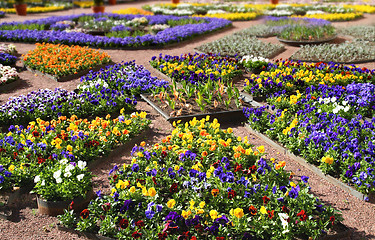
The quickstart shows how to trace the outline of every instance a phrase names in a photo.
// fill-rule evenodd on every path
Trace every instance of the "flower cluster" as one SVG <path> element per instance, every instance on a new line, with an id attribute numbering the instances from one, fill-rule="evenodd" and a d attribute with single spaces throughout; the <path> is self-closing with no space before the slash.
<path id="1" fill-rule="evenodd" d="M 375 176 L 372 172 L 375 164 L 372 160 L 374 125 L 375 120 L 374 115 L 375 86 L 372 82 L 374 70 L 369 70 L 365 68 L 358 68 L 353 65 L 349 67 L 337 64 L 328 65 L 323 63 L 308 65 L 295 65 L 289 62 L 282 62 L 280 66 L 284 64 L 295 70 L 288 70 L 280 74 L 271 70 L 267 82 L 259 78 L 254 80 L 255 85 L 251 88 L 253 93 L 261 95 L 268 94 L 267 102 L 272 105 L 259 108 L 245 108 L 244 112 L 252 128 L 265 133 L 270 137 L 278 141 L 295 153 L 302 155 L 308 162 L 318 165 L 321 170 L 332 175 L 353 186 L 365 195 L 374 192 Z M 271 90 L 274 86 L 278 89 Z M 367 117 L 373 118 L 370 121 Z M 293 94 L 294 90 L 298 94 Z"/>
<path id="2" fill-rule="evenodd" d="M 331 62 L 329 64 L 321 62 L 311 64 L 288 61 L 282 61 L 274 64 L 269 63 L 266 71 L 262 72 L 259 76 L 253 75 L 247 80 L 244 89 L 251 94 L 257 96 L 269 96 L 279 91 L 283 93 L 292 92 L 296 90 L 305 90 L 306 87 L 311 85 L 318 86 L 319 84 L 334 85 L 342 85 L 344 86 L 354 82 L 358 82 L 362 83 L 367 82 L 372 82 L 375 80 L 374 76 L 375 70 L 370 70 L 365 68 L 361 68 L 353 66 L 346 66 Z"/>
<path id="3" fill-rule="evenodd" d="M 255 57 L 251 55 L 245 55 L 247 56 L 243 56 L 240 62 L 241 62 L 244 67 L 248 68 L 253 71 L 259 70 L 260 71 L 264 70 L 266 69 L 268 65 L 269 59 L 268 59 L 261 57 Z"/>
<path id="4" fill-rule="evenodd" d="M 123 38 L 119 37 L 110 37 L 96 36 L 77 31 L 49 31 L 48 28 L 57 22 L 71 20 L 77 20 L 82 17 L 90 17 L 99 18 L 106 17 L 120 20 L 124 19 L 129 20 L 142 17 L 142 15 L 97 14 L 82 14 L 78 15 L 72 15 L 46 18 L 42 19 L 25 21 L 24 23 L 19 22 L 5 23 L 0 24 L 0 41 L 15 41 L 15 40 L 27 42 L 42 42 L 61 43 L 71 45 L 80 45 L 98 47 L 132 47 L 130 48 L 145 46 L 158 46 L 191 38 L 193 36 L 199 35 L 217 30 L 231 25 L 230 21 L 224 19 L 208 18 L 196 18 L 186 17 L 164 16 L 160 15 L 154 16 L 144 16 L 148 21 L 149 25 L 162 24 L 167 24 L 169 20 L 178 21 L 187 21 L 194 20 L 203 22 L 196 24 L 177 25 L 159 32 L 156 35 L 146 34 L 142 36 L 128 37 Z"/>
<path id="5" fill-rule="evenodd" d="M 27 10 L 28 13 L 42 13 L 58 11 L 64 10 L 67 8 L 64 6 L 47 6 L 41 7 L 35 6 L 37 7 L 28 7 Z M 15 8 L 0 8 L 0 11 L 7 13 L 15 14 L 16 12 Z"/>
<path id="6" fill-rule="evenodd" d="M 126 14 L 143 15 L 153 15 L 153 13 L 148 11 L 136 8 L 130 7 L 132 8 L 127 8 L 113 11 L 113 13 L 120 14 Z"/>
<path id="7" fill-rule="evenodd" d="M 30 51 L 25 55 L 22 56 L 25 65 L 31 69 L 56 76 L 67 76 L 96 66 L 102 64 L 106 64 L 111 62 L 110 56 L 105 52 L 101 53 L 99 51 L 86 47 L 74 46 L 70 46 L 58 44 L 57 45 L 48 43 L 36 43 L 36 49 Z"/>
<path id="8" fill-rule="evenodd" d="M 80 161 L 76 162 L 67 160 L 69 159 L 64 158 L 57 163 L 46 167 L 42 169 L 39 175 L 35 176 L 34 181 L 35 184 L 34 191 L 36 193 L 45 200 L 50 201 L 68 201 L 78 197 L 85 197 L 88 192 L 92 189 L 92 175 L 86 166 L 88 164 L 84 161 Z"/>
<path id="9" fill-rule="evenodd" d="M 0 11 L 0 18 L 6 17 L 5 16 L 5 12 L 4 11 Z"/>
<path id="10" fill-rule="evenodd" d="M 266 160 L 265 155 L 265 148 L 261 146 L 256 148 L 249 144 L 246 138 L 242 140 L 234 135 L 232 129 L 222 130 L 217 120 L 210 121 L 203 119 L 199 121 L 194 119 L 188 123 L 177 125 L 170 135 L 158 143 L 147 148 L 145 141 L 131 150 L 133 158 L 130 164 L 115 167 L 108 173 L 112 188 L 110 196 L 97 191 L 98 198 L 82 211 L 77 222 L 63 222 L 74 214 L 67 212 L 60 219 L 63 223 L 82 231 L 98 233 L 105 236 L 126 239 L 200 239 L 208 237 L 214 239 L 292 239 L 296 235 L 303 233 L 310 237 L 314 238 L 326 231 L 341 217 L 331 208 L 322 204 L 319 200 L 309 193 L 308 177 L 302 176 L 300 182 L 284 170 L 285 162 L 278 162 L 274 159 Z"/>
<path id="11" fill-rule="evenodd" d="M 205 82 L 209 79 L 216 81 L 221 81 L 226 82 L 232 79 L 236 75 L 242 72 L 239 70 L 238 59 L 236 58 L 223 57 L 215 54 L 202 54 L 196 53 L 194 54 L 186 54 L 179 56 L 164 55 L 160 54 L 159 57 L 154 56 L 150 63 L 152 66 L 168 76 L 178 81 L 184 81 L 196 84 L 200 82 Z"/>
<path id="12" fill-rule="evenodd" d="M 16 53 L 17 53 L 15 45 L 11 44 L 7 45 L 3 44 L 0 44 L 0 64 L 9 66 L 15 64 L 17 60 L 17 57 L 13 55 Z"/>
<path id="13" fill-rule="evenodd" d="M 79 163 L 79 161 L 90 161 L 94 160 L 98 157 L 106 154 L 111 150 L 135 136 L 148 127 L 150 121 L 146 119 L 146 112 L 134 113 L 130 116 L 125 114 L 121 111 L 120 117 L 113 119 L 108 114 L 105 119 L 97 117 L 90 121 L 86 119 L 78 119 L 74 114 L 69 118 L 62 116 L 57 119 L 49 121 L 45 121 L 40 119 L 29 123 L 27 127 L 11 125 L 6 134 L 0 133 L 0 153 L 1 159 L 0 164 L 12 173 L 11 177 L 6 180 L 3 184 L 9 186 L 9 185 L 20 186 L 29 185 L 33 181 L 35 176 L 42 174 L 38 179 L 44 179 L 48 181 L 50 169 L 43 172 L 45 168 L 56 169 L 64 166 L 55 166 L 59 160 L 66 158 L 71 162 Z M 54 194 L 51 189 L 47 190 L 53 199 Z"/>
<path id="14" fill-rule="evenodd" d="M 99 116 L 118 111 L 122 108 L 126 108 L 127 112 L 131 110 L 137 103 L 133 96 L 141 93 L 148 92 L 156 88 L 167 87 L 168 83 L 151 76 L 151 73 L 142 66 L 138 66 L 133 62 L 126 62 L 106 67 L 106 69 L 98 72 L 91 72 L 81 78 L 81 83 L 76 91 L 69 91 L 61 89 L 49 90 L 43 89 L 13 98 L 4 104 L 0 106 L 0 117 L 2 124 L 14 124 L 14 122 L 25 124 L 38 118 L 49 120 L 64 115 L 69 115 L 74 114 L 80 117 Z"/>
<path id="15" fill-rule="evenodd" d="M 12 82 L 18 79 L 19 77 L 19 75 L 16 69 L 16 68 L 11 67 L 9 66 L 5 66 L 1 64 L 0 65 L 0 85 L 1 85 Z M 0 54 L 1 56 L 1 52 Z"/>
<path id="16" fill-rule="evenodd" d="M 307 17 L 317 19 L 322 19 L 334 22 L 339 21 L 350 21 L 358 18 L 363 17 L 363 13 L 357 12 L 359 13 L 332 13 L 328 14 L 324 13 L 325 14 L 318 14 L 320 13 L 306 15 Z M 292 16 L 295 17 L 300 17 L 298 16 Z"/>

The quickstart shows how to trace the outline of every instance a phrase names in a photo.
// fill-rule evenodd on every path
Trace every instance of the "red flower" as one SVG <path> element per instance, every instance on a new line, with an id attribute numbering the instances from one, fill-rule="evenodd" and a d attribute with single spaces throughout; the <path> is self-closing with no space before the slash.
<path id="1" fill-rule="evenodd" d="M 188 240 L 189 238 L 188 239 L 189 235 L 189 231 L 185 232 L 183 232 L 182 235 L 178 236 L 177 240 Z"/>
<path id="2" fill-rule="evenodd" d="M 82 218 L 83 219 L 87 219 L 89 215 L 89 213 L 90 213 L 88 209 L 84 209 L 80 214 L 80 215 Z"/>
<path id="3" fill-rule="evenodd" d="M 216 237 L 216 240 L 225 240 L 225 237 Z"/>
<path id="4" fill-rule="evenodd" d="M 119 227 L 122 229 L 126 229 L 128 227 L 129 223 L 130 222 L 126 219 L 121 219 L 119 223 Z"/>
<path id="5" fill-rule="evenodd" d="M 334 225 L 335 217 L 336 216 L 332 216 L 331 215 L 330 220 L 332 224 L 333 225 Z"/>
<path id="6" fill-rule="evenodd" d="M 165 158 L 167 156 L 167 152 L 163 151 L 162 150 L 161 157 Z"/>
<path id="7" fill-rule="evenodd" d="M 14 159 L 16 159 L 18 155 L 17 151 L 16 153 L 15 151 L 13 154 Z"/>
<path id="8" fill-rule="evenodd" d="M 2 148 L 0 148 L 0 154 L 2 152 L 6 152 L 6 149 Z"/>
<path id="9" fill-rule="evenodd" d="M 132 237 L 136 239 L 140 238 L 142 235 L 143 234 L 137 231 L 136 231 L 132 233 Z"/>
<path id="10" fill-rule="evenodd" d="M 307 218 L 307 216 L 304 210 L 302 210 L 296 215 L 300 217 L 300 221 L 305 221 Z"/>
<path id="11" fill-rule="evenodd" d="M 161 240 L 165 240 L 167 237 L 167 233 L 165 232 L 161 233 L 158 233 L 158 239 Z"/>
<path id="12" fill-rule="evenodd" d="M 34 130 L 32 133 L 33 137 L 38 138 L 40 135 L 38 131 Z"/>
<path id="13" fill-rule="evenodd" d="M 228 199 L 232 200 L 235 196 L 236 197 L 237 194 L 236 193 L 234 190 L 230 190 L 228 193 Z"/>
<path id="14" fill-rule="evenodd" d="M 118 176 L 119 175 L 114 174 L 116 175 L 113 175 L 113 180 L 116 180 Z"/>
<path id="15" fill-rule="evenodd" d="M 214 166 L 212 167 L 217 168 L 219 166 L 220 160 L 219 160 L 211 165 Z"/>
<path id="16" fill-rule="evenodd" d="M 284 205 L 283 204 L 282 210 L 283 212 L 288 213 L 289 213 L 289 209 Z"/>
<path id="17" fill-rule="evenodd" d="M 152 177 L 152 180 L 155 185 L 157 185 L 156 178 L 154 177 Z"/>
<path id="18" fill-rule="evenodd" d="M 189 240 L 196 240 L 198 239 L 194 236 Z"/>
<path id="19" fill-rule="evenodd" d="M 145 225 L 143 221 L 141 220 L 140 220 L 136 222 L 135 225 L 140 228 L 144 227 Z"/>
<path id="20" fill-rule="evenodd" d="M 267 210 L 268 216 L 271 220 L 274 216 L 274 210 L 271 211 Z"/>
<path id="21" fill-rule="evenodd" d="M 257 171 L 257 166 L 254 165 L 248 169 L 251 171 L 249 172 L 253 174 L 254 173 Z"/>
<path id="22" fill-rule="evenodd" d="M 263 196 L 262 201 L 263 199 L 263 204 L 266 205 L 267 205 L 270 200 L 271 199 L 266 196 Z"/>
<path id="23" fill-rule="evenodd" d="M 257 214 L 257 210 L 252 204 L 249 208 L 249 211 L 251 215 L 256 215 Z"/>
<path id="24" fill-rule="evenodd" d="M 178 192 L 178 184 L 177 183 L 173 183 L 170 188 L 169 191 L 172 193 L 174 193 Z"/>
<path id="25" fill-rule="evenodd" d="M 142 184 L 143 185 L 147 182 L 143 179 L 136 179 L 136 182 L 138 182 Z"/>
<path id="26" fill-rule="evenodd" d="M 38 157 L 38 164 L 42 164 L 43 163 L 47 161 L 44 159 L 44 158 Z"/>
<path id="27" fill-rule="evenodd" d="M 236 163 L 235 166 L 234 172 L 237 172 L 242 170 L 243 169 L 241 164 Z"/>

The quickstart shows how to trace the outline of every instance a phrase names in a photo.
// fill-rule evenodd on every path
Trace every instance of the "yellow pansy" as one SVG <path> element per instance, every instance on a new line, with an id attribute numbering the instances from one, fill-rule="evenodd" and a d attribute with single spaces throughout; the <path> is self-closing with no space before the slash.
<path id="1" fill-rule="evenodd" d="M 175 206 L 176 202 L 174 199 L 170 199 L 167 203 L 167 207 L 169 208 L 173 208 Z"/>

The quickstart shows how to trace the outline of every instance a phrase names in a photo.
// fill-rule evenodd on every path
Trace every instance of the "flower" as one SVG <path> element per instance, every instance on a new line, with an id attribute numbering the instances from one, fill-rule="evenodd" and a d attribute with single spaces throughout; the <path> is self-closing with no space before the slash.
<path id="1" fill-rule="evenodd" d="M 329 156 L 326 156 L 322 158 L 322 162 L 326 163 L 330 165 L 333 164 L 333 158 Z"/>
<path id="2" fill-rule="evenodd" d="M 148 194 L 150 197 L 154 197 L 156 195 L 156 191 L 154 187 L 152 187 L 148 190 Z"/>
<path id="3" fill-rule="evenodd" d="M 82 219 L 87 219 L 89 217 L 90 211 L 88 209 L 84 209 L 80 214 L 80 215 Z"/>
<path id="4" fill-rule="evenodd" d="M 215 210 L 210 210 L 209 214 L 210 214 L 211 217 L 214 221 L 217 217 L 218 219 L 218 212 Z"/>
<path id="5" fill-rule="evenodd" d="M 127 219 L 123 219 L 123 217 L 119 222 L 119 227 L 122 229 L 126 229 L 129 225 L 129 221 Z"/>
<path id="6" fill-rule="evenodd" d="M 167 203 L 167 207 L 169 208 L 173 208 L 176 203 L 177 202 L 173 199 L 170 199 Z"/>
<path id="7" fill-rule="evenodd" d="M 262 214 L 267 214 L 267 211 L 265 207 L 263 206 L 261 206 L 260 211 Z"/>
<path id="8" fill-rule="evenodd" d="M 256 215 L 257 214 L 257 210 L 252 204 L 249 208 L 249 211 L 251 215 Z"/>
<path id="9" fill-rule="evenodd" d="M 219 193 L 219 189 L 212 189 L 211 192 L 212 196 L 217 197 Z"/>
<path id="10" fill-rule="evenodd" d="M 79 181 L 81 181 L 85 175 L 84 174 L 81 174 L 77 175 L 78 182 Z"/>
<path id="11" fill-rule="evenodd" d="M 234 216 L 235 216 L 240 219 L 241 218 L 244 216 L 244 213 L 242 208 L 236 208 L 234 211 Z"/>

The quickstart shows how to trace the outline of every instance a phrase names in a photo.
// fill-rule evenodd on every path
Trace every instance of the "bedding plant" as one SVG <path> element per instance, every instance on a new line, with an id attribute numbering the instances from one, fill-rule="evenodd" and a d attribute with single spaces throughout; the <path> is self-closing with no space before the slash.
<path id="1" fill-rule="evenodd" d="M 284 169 L 286 162 L 267 157 L 263 146 L 256 148 L 247 142 L 247 138 L 242 139 L 234 135 L 231 128 L 222 131 L 217 120 L 209 121 L 208 117 L 199 121 L 194 119 L 188 123 L 175 125 L 173 132 L 159 143 L 146 147 L 144 142 L 132 149 L 132 161 L 122 166 L 115 166 L 109 173 L 109 178 L 112 188 L 109 195 L 98 191 L 96 200 L 92 201 L 87 208 L 81 212 L 79 219 L 74 219 L 74 213 L 67 211 L 59 218 L 63 225 L 82 231 L 97 233 L 104 236 L 122 239 L 138 238 L 149 239 L 292 239 L 296 236 L 316 238 L 324 233 L 341 219 L 333 208 L 326 206 L 309 192 L 308 177 L 304 176 L 298 179 Z"/>
<path id="2" fill-rule="evenodd" d="M 0 86 L 5 84 L 10 83 L 19 79 L 19 73 L 18 73 L 16 68 L 8 66 L 3 66 L 5 65 L 0 64 Z"/>
<path id="3" fill-rule="evenodd" d="M 15 65 L 17 58 L 15 55 L 17 52 L 15 45 L 11 44 L 8 45 L 4 44 L 0 44 L 0 64 L 10 66 Z"/>
<path id="4" fill-rule="evenodd" d="M 36 43 L 36 49 L 30 50 L 27 54 L 22 56 L 25 66 L 38 71 L 58 77 L 72 75 L 84 70 L 93 68 L 98 65 L 106 64 L 111 62 L 110 56 L 107 53 L 98 51 L 87 47 L 74 46 L 69 46 L 61 44 L 40 43 Z"/>
<path id="5" fill-rule="evenodd" d="M 80 79 L 81 83 L 74 92 L 58 88 L 54 90 L 44 89 L 40 89 L 18 97 L 10 98 L 7 102 L 0 106 L 0 117 L 1 123 L 8 126 L 16 122 L 19 124 L 26 124 L 39 118 L 47 120 L 55 119 L 63 115 L 76 115 L 81 118 L 93 116 L 103 116 L 120 111 L 120 109 L 125 108 L 126 112 L 130 112 L 137 103 L 135 96 L 159 88 L 165 88 L 169 83 L 151 76 L 151 73 L 142 66 L 137 65 L 132 61 L 108 66 L 103 70 L 95 72 L 91 72 Z"/>
<path id="6" fill-rule="evenodd" d="M 76 198 L 80 197 L 85 198 L 89 191 L 92 191 L 92 174 L 87 167 L 87 163 L 83 161 L 74 162 L 67 159 L 61 159 L 59 162 L 51 166 L 46 167 L 42 169 L 39 175 L 35 176 L 34 181 L 35 184 L 33 192 L 43 199 L 47 201 L 69 201 Z"/>
<path id="7" fill-rule="evenodd" d="M 249 125 L 254 129 L 266 134 L 271 138 L 276 140 L 294 153 L 302 156 L 307 162 L 317 165 L 324 173 L 329 174 L 352 186 L 365 195 L 372 194 L 375 187 L 374 163 L 372 159 L 373 154 L 374 118 L 374 70 L 352 66 L 345 66 L 333 63 L 303 64 L 285 61 L 275 65 L 269 64 L 269 71 L 260 73 L 261 77 L 249 81 L 246 90 L 255 95 L 266 96 L 268 105 L 260 108 L 244 108 L 244 114 L 249 120 Z M 265 82 L 262 78 L 269 74 Z M 285 70 L 278 72 L 277 68 Z"/>
<path id="8" fill-rule="evenodd" d="M 147 128 L 150 122 L 146 117 L 146 112 L 136 113 L 129 115 L 125 115 L 123 109 L 117 118 L 112 119 L 110 115 L 105 118 L 97 117 L 90 121 L 86 119 L 80 119 L 73 115 L 71 117 L 61 116 L 58 118 L 50 121 L 46 121 L 39 119 L 29 123 L 26 127 L 10 125 L 7 133 L 0 133 L 0 165 L 2 169 L 6 169 L 12 174 L 1 183 L 1 187 L 18 186 L 18 187 L 27 186 L 34 181 L 37 175 L 42 180 L 50 177 L 51 169 L 56 170 L 61 167 L 59 161 L 65 159 L 78 164 L 81 161 L 93 161 L 99 157 L 107 154 L 118 145 L 126 142 Z M 43 186 L 37 185 L 37 191 L 45 195 Z M 52 197 L 55 193 L 50 192 Z M 83 171 L 79 174 L 85 174 Z"/>
<path id="9" fill-rule="evenodd" d="M 198 53 L 190 54 L 191 53 L 178 56 L 165 55 L 153 56 L 150 62 L 151 66 L 157 69 L 171 78 L 179 82 L 186 81 L 194 84 L 205 83 L 209 78 L 214 81 L 230 82 L 235 76 L 242 74 L 240 69 L 239 58 L 237 57 L 231 57 L 221 56 L 217 54 L 202 54 Z"/>
<path id="10" fill-rule="evenodd" d="M 115 14 L 85 14 L 61 16 L 55 16 L 47 18 L 21 22 L 3 23 L 0 24 L 0 41 L 13 41 L 18 40 L 24 42 L 48 42 L 56 44 L 58 43 L 70 45 L 79 45 L 97 47 L 105 47 L 109 48 L 118 47 L 131 48 L 163 46 L 170 43 L 179 42 L 183 40 L 194 38 L 195 36 L 215 31 L 230 26 L 231 22 L 225 19 L 189 17 L 184 16 L 182 17 L 159 15 L 137 15 L 129 14 L 125 15 Z M 104 36 L 96 35 L 80 27 L 81 24 L 89 20 L 97 23 L 104 22 L 112 22 L 112 27 L 118 27 L 111 31 L 128 32 L 123 28 L 140 18 L 145 18 L 149 28 L 155 25 L 162 25 L 166 24 L 171 26 L 156 33 L 146 31 L 144 34 L 128 35 Z M 74 23 L 72 24 L 63 24 L 67 21 Z M 132 30 L 140 30 L 132 28 Z"/>

